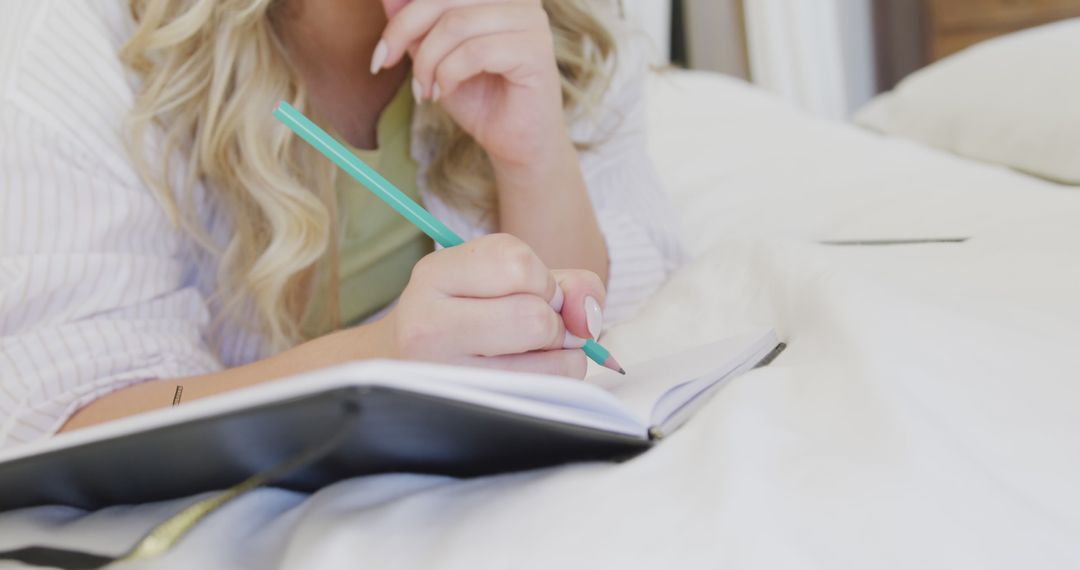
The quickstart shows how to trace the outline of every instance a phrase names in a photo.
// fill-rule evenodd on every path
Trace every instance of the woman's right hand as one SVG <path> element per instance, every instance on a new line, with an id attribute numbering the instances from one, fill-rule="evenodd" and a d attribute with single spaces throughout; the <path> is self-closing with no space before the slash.
<path id="1" fill-rule="evenodd" d="M 77 412 L 60 430 L 67 431 L 176 404 L 180 388 L 185 402 L 352 360 L 382 357 L 492 367 L 582 378 L 587 370 L 583 351 L 563 347 L 583 345 L 582 338 L 601 332 L 601 310 L 606 292 L 598 276 L 583 270 L 550 271 L 523 241 L 504 234 L 488 236 L 430 254 L 415 266 L 411 280 L 394 309 L 385 318 L 368 325 L 337 331 L 257 362 L 203 375 L 146 381 L 102 396 Z"/>
<path id="2" fill-rule="evenodd" d="M 607 295 L 600 278 L 592 272 L 581 270 L 550 271 L 529 246 L 519 239 L 507 234 L 494 234 L 429 254 L 415 266 L 409 283 L 395 307 L 379 324 L 391 358 L 489 367 L 583 378 L 586 370 L 585 355 L 580 349 L 586 338 L 598 336 L 602 325 L 601 308 Z"/>

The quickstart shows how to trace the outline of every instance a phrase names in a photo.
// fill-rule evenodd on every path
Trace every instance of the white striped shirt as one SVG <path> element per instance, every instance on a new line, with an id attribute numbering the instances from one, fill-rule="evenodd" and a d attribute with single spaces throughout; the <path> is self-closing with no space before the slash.
<path id="1" fill-rule="evenodd" d="M 226 319 L 219 330 L 209 330 L 217 307 L 207 303 L 215 281 L 212 265 L 171 222 L 133 168 L 122 141 L 121 125 L 132 103 L 136 82 L 115 55 L 135 27 L 123 1 L 114 0 L 10 0 L 0 21 L 0 447 L 29 441 L 54 433 L 78 408 L 117 389 L 150 379 L 201 375 L 268 356 L 265 340 Z M 615 81 L 597 121 L 574 125 L 575 139 L 601 141 L 581 156 L 582 168 L 610 255 L 609 293 L 605 315 L 608 324 L 630 316 L 681 261 L 682 250 L 674 230 L 674 219 L 646 150 L 643 88 L 644 57 L 632 49 L 623 49 Z M 424 205 L 467 239 L 488 233 L 490 229 L 474 225 L 425 189 L 420 178 Z M 224 231 L 207 206 L 201 210 L 212 233 Z M 413 149 L 423 171 L 431 150 L 419 147 Z"/>

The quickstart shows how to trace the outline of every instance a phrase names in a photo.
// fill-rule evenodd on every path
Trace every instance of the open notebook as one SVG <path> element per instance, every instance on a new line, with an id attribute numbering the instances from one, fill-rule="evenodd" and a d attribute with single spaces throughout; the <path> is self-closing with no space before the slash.
<path id="1" fill-rule="evenodd" d="M 160 500 L 228 487 L 256 474 L 278 469 L 274 485 L 310 491 L 337 480 L 362 474 L 410 472 L 473 476 L 590 460 L 621 460 L 638 454 L 685 422 L 719 385 L 771 357 L 782 347 L 772 331 L 757 331 L 630 367 L 627 377 L 601 369 L 584 382 L 556 377 L 392 361 L 358 362 L 288 378 L 67 434 L 0 452 L 0 510 L 54 503 L 93 508 L 114 504 Z"/>

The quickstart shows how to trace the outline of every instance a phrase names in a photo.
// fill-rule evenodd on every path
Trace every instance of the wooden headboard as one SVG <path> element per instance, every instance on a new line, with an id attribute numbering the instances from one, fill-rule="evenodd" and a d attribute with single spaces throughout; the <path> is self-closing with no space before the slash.
<path id="1" fill-rule="evenodd" d="M 874 0 L 880 90 L 890 89 L 906 75 L 932 62 L 986 39 L 1054 21 L 1080 16 L 1080 0 Z"/>

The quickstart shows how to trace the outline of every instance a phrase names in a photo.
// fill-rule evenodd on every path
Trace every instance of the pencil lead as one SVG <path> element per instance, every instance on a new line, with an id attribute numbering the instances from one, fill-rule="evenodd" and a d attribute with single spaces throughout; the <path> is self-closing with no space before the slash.
<path id="1" fill-rule="evenodd" d="M 619 362 L 613 357 L 609 354 L 603 364 L 604 367 L 612 371 L 625 375 L 625 371 Z"/>

